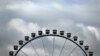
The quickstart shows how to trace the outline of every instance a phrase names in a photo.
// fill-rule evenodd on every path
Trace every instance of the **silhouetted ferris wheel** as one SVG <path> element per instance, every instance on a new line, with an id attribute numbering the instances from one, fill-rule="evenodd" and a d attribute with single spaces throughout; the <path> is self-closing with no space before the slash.
<path id="1" fill-rule="evenodd" d="M 37 35 L 36 33 L 31 33 L 31 37 L 27 36 L 25 36 L 25 41 L 21 40 L 18 41 L 18 45 L 14 45 L 13 48 L 14 50 L 13 51 L 9 51 L 9 56 L 93 56 L 93 52 L 91 51 L 89 51 L 89 46 L 85 45 L 84 47 L 84 41 L 82 40 L 78 40 L 78 36 L 71 36 L 71 33 L 64 33 L 64 31 L 59 31 L 59 32 L 55 29 L 51 31 L 48 29 L 46 29 L 45 32 L 41 31 L 38 31 Z"/>

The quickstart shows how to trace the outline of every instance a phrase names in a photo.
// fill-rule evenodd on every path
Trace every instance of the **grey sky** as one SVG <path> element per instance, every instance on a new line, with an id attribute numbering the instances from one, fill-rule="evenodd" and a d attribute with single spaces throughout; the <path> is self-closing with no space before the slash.
<path id="1" fill-rule="evenodd" d="M 91 51 L 92 49 L 95 53 L 95 55 L 93 56 L 99 56 L 100 54 L 100 24 L 100 6 L 100 1 L 98 0 L 66 0 L 0 0 L 0 55 L 3 56 L 7 56 L 9 51 L 10 51 L 9 48 L 15 44 L 17 44 L 17 41 L 21 39 L 25 39 L 23 38 L 25 35 L 29 35 L 32 32 L 36 32 L 41 29 L 43 30 L 47 28 L 51 29 L 55 28 L 61 30 L 63 30 L 67 32 L 71 32 L 73 35 L 77 35 L 81 38 L 78 39 L 82 39 L 85 40 L 87 45 L 89 44 L 91 47 Z"/>

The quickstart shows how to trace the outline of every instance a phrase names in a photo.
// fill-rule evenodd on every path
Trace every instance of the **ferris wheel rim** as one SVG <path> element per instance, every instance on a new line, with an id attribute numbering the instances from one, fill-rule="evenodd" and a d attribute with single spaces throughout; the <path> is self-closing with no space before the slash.
<path id="1" fill-rule="evenodd" d="M 77 43 L 73 40 L 67 37 L 62 35 L 52 34 L 44 34 L 42 35 L 41 35 L 34 37 L 22 45 L 17 51 L 14 56 L 16 56 L 23 47 L 32 41 L 42 37 L 51 36 L 55 36 L 63 38 L 65 38 L 65 39 L 70 41 L 77 45 L 80 49 L 84 52 L 85 56 L 88 56 L 87 52 Z"/>

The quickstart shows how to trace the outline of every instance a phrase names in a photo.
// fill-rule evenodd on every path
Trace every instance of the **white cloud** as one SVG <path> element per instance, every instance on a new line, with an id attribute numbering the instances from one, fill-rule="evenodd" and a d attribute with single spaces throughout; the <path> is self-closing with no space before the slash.
<path id="1" fill-rule="evenodd" d="M 95 19 L 100 20 L 97 18 L 100 18 L 98 13 L 96 13 L 100 11 L 97 9 L 100 9 L 96 7 L 98 6 L 94 6 L 87 4 L 79 4 L 81 5 L 77 4 L 70 5 L 66 4 L 62 4 L 57 2 L 53 2 L 46 4 L 45 2 L 44 4 L 42 3 L 38 4 L 40 3 L 36 3 L 31 1 L 25 1 L 21 2 L 17 3 L 18 2 L 9 4 L 6 6 L 7 8 L 8 9 L 17 13 L 17 14 L 22 16 L 25 17 L 33 19 L 37 18 L 35 19 L 48 19 L 63 18 L 69 18 L 76 21 L 82 21 L 84 23 L 85 22 L 89 22 L 87 21 L 91 22 L 90 21 L 95 23 Z"/>
<path id="2" fill-rule="evenodd" d="M 7 5 L 7 8 L 13 11 L 17 11 L 23 13 L 23 14 L 26 13 L 31 14 L 33 11 L 33 13 L 38 9 L 39 9 L 38 5 L 35 5 L 37 4 L 30 2 L 32 1 L 24 1 L 26 2 L 13 3 L 9 5 Z"/>
<path id="3" fill-rule="evenodd" d="M 40 26 L 39 26 L 35 23 L 30 22 L 32 23 L 28 23 L 23 20 L 18 18 L 16 18 L 12 19 L 9 23 L 10 27 L 13 29 L 15 29 L 20 32 L 24 35 L 25 35 L 29 34 L 33 32 L 37 32 L 40 28 Z"/>
<path id="4" fill-rule="evenodd" d="M 96 27 L 89 26 L 87 27 L 88 29 L 92 34 L 93 36 L 94 34 L 99 42 L 100 40 L 100 29 L 94 28 Z"/>
<path id="5" fill-rule="evenodd" d="M 25 2 L 16 3 L 12 4 L 14 3 L 7 5 L 7 9 L 14 11 L 20 12 L 18 13 L 21 14 L 25 16 L 29 15 L 33 16 L 32 15 L 43 17 L 46 18 L 44 17 L 48 18 L 51 17 L 55 17 L 59 16 L 60 13 L 65 13 L 65 15 L 66 15 L 70 13 L 73 15 L 80 16 L 84 16 L 82 17 L 90 15 L 87 11 L 87 6 L 81 5 L 65 5 L 58 3 L 54 2 L 47 4 L 37 4 L 33 2 L 29 1 L 23 1 Z"/>

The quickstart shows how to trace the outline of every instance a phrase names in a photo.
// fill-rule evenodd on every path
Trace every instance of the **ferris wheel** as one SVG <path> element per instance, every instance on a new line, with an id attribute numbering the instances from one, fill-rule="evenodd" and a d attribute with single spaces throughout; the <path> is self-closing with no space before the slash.
<path id="1" fill-rule="evenodd" d="M 44 31 L 38 31 L 38 33 L 31 33 L 31 36 L 25 36 L 25 40 L 20 40 L 18 41 L 18 45 L 14 45 L 13 48 L 14 50 L 13 51 L 9 51 L 9 56 L 93 56 L 93 52 L 91 51 L 89 51 L 89 46 L 84 44 L 84 41 L 83 40 L 79 40 L 78 37 L 79 36 L 72 36 L 71 33 L 66 33 L 63 31 L 58 31 L 55 29 L 51 31 L 52 30 L 46 29 L 44 33 Z"/>

